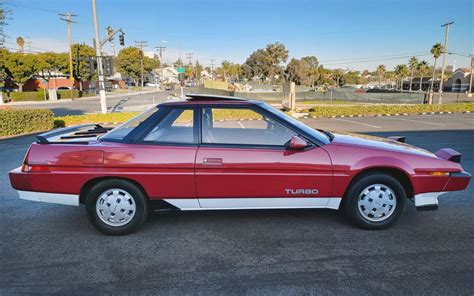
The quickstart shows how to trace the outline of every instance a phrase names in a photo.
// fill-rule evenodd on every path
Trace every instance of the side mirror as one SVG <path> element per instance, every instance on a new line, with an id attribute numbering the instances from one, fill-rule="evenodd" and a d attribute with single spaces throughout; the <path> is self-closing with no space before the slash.
<path id="1" fill-rule="evenodd" d="M 307 147 L 308 145 L 308 143 L 306 141 L 295 135 L 296 136 L 293 136 L 289 142 L 288 147 L 291 150 L 301 150 Z"/>

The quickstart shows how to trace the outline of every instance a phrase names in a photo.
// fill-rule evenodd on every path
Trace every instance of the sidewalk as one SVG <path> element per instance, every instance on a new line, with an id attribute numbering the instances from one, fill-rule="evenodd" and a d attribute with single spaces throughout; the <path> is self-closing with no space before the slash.
<path id="1" fill-rule="evenodd" d="M 91 96 L 79 98 L 71 99 L 63 99 L 55 101 L 31 101 L 13 102 L 5 103 L 1 106 L 14 106 L 29 105 L 38 104 L 43 105 L 61 103 L 65 103 L 73 101 L 84 100 L 92 100 L 99 99 L 99 95 L 94 95 L 96 96 Z M 166 91 L 162 90 L 150 90 L 141 92 L 143 91 L 125 93 L 115 94 L 111 93 L 107 94 L 107 98 L 112 98 L 124 96 L 135 96 L 145 94 L 150 94 L 164 92 Z"/>

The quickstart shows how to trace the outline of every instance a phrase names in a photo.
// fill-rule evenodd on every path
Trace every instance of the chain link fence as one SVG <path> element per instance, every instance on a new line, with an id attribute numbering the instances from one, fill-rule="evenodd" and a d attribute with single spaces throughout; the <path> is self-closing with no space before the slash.
<path id="1" fill-rule="evenodd" d="M 381 93 L 371 92 L 365 92 L 358 89 L 348 88 L 340 88 L 338 89 L 330 89 L 324 92 L 306 91 L 296 91 L 296 98 L 297 102 L 306 101 L 317 101 L 318 103 L 331 102 L 367 103 L 378 104 L 422 104 L 428 94 L 424 93 L 409 93 L 385 92 Z M 271 88 L 267 91 L 253 92 L 235 92 L 223 90 L 200 87 L 194 87 L 189 92 L 196 93 L 241 97 L 264 101 L 278 102 L 287 101 L 287 95 L 281 91 L 271 91 Z M 474 98 L 470 98 L 466 95 L 462 93 L 443 93 L 443 103 L 469 102 L 473 102 Z M 438 103 L 439 94 L 435 93 L 433 103 Z"/>

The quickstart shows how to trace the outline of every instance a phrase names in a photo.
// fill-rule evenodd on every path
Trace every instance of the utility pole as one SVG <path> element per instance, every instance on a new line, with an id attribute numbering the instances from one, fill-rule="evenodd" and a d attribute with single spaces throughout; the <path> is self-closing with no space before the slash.
<path id="1" fill-rule="evenodd" d="M 99 36 L 99 31 L 96 6 L 96 0 L 92 0 L 92 5 L 94 25 L 95 39 L 95 44 L 97 60 L 98 83 L 101 107 L 101 112 L 105 115 L 107 112 L 106 97 L 105 88 L 105 84 L 102 64 L 101 53 L 101 44 Z"/>
<path id="2" fill-rule="evenodd" d="M 25 36 L 26 42 L 25 40 L 25 45 L 28 45 L 28 49 L 31 54 L 32 51 L 32 46 L 31 48 L 32 41 L 31 43 L 31 38 L 27 36 Z"/>
<path id="3" fill-rule="evenodd" d="M 186 54 L 186 58 L 188 59 L 189 63 L 190 66 L 191 64 L 191 60 L 193 56 L 193 53 L 191 52 L 187 53 Z"/>
<path id="4" fill-rule="evenodd" d="M 143 59 L 144 55 L 143 48 L 144 47 L 147 45 L 147 41 L 135 41 L 135 43 L 140 49 L 140 58 L 141 76 L 141 91 L 145 90 L 144 89 L 144 74 Z"/>
<path id="5" fill-rule="evenodd" d="M 471 56 L 471 65 L 470 80 L 468 92 L 468 96 L 471 97 L 472 97 L 472 88 L 473 84 L 474 68 L 474 56 Z"/>
<path id="6" fill-rule="evenodd" d="M 215 59 L 211 59 L 211 74 L 210 72 L 211 76 L 211 80 L 214 80 L 214 74 L 213 76 L 214 70 L 214 63 Z"/>
<path id="7" fill-rule="evenodd" d="M 191 74 L 190 77 L 192 74 L 194 79 L 193 71 L 193 67 L 191 62 L 192 56 L 193 58 L 193 54 L 192 52 L 188 52 L 187 54 L 186 52 L 186 58 L 188 59 L 189 65 L 190 67 L 191 65 Z"/>
<path id="8" fill-rule="evenodd" d="M 158 51 L 159 49 L 160 63 L 161 73 L 160 80 L 160 84 L 164 83 L 163 82 L 163 73 L 164 75 L 163 68 L 163 63 L 164 65 L 163 56 L 163 52 L 165 51 L 166 47 L 164 46 L 157 46 L 155 47 Z"/>
<path id="9" fill-rule="evenodd" d="M 441 27 L 445 27 L 445 40 L 443 53 L 442 66 L 442 70 L 440 83 L 439 92 L 439 104 L 442 104 L 443 81 L 444 79 L 445 63 L 446 53 L 448 49 L 448 37 L 450 25 L 452 25 L 454 22 L 451 21 L 442 25 Z"/>
<path id="10" fill-rule="evenodd" d="M 71 23 L 78 23 L 74 21 L 73 22 L 71 18 L 76 16 L 78 15 L 74 14 L 67 12 L 69 13 L 61 13 L 58 15 L 63 16 L 59 18 L 67 23 L 68 34 L 68 38 L 69 58 L 69 70 L 70 74 L 69 75 L 69 79 L 72 83 L 70 90 L 70 96 L 72 100 L 73 98 L 74 76 L 73 69 L 72 48 L 72 42 L 71 27 Z"/>

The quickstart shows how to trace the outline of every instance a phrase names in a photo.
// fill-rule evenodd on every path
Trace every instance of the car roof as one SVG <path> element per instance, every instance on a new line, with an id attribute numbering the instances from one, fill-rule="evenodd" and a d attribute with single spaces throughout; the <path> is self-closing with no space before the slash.
<path id="1" fill-rule="evenodd" d="M 223 105 L 221 104 L 234 105 L 251 105 L 260 104 L 261 102 L 245 98 L 236 97 L 230 96 L 217 95 L 205 94 L 186 94 L 187 99 L 183 100 L 162 103 L 160 106 L 175 105 L 173 106 L 180 105 L 187 105 L 216 104 Z"/>

